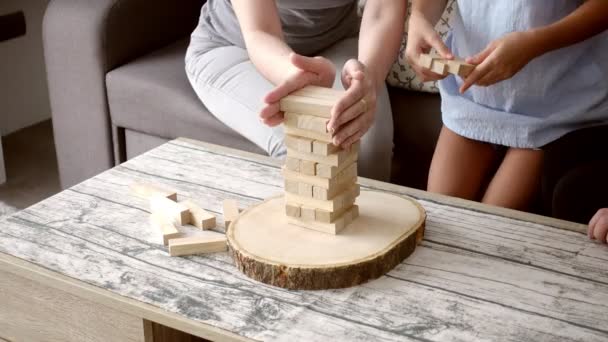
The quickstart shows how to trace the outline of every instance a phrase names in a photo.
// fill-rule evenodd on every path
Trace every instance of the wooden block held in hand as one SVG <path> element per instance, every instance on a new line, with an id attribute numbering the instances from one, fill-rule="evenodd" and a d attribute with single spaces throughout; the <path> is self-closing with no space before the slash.
<path id="1" fill-rule="evenodd" d="M 321 117 L 329 119 L 331 116 L 331 111 L 334 105 L 337 101 L 322 99 L 317 99 L 303 96 L 289 95 L 280 100 L 280 110 L 286 113 L 296 113 Z"/>
<path id="2" fill-rule="evenodd" d="M 192 225 L 204 230 L 210 229 L 216 227 L 216 217 L 212 214 L 202 208 L 190 200 L 185 200 L 187 201 L 179 202 L 184 205 L 189 209 L 191 217 L 190 221 Z"/>
<path id="3" fill-rule="evenodd" d="M 151 213 L 157 213 L 163 215 L 167 219 L 172 220 L 180 225 L 185 225 L 190 223 L 190 213 L 188 208 L 184 205 L 176 202 L 166 197 L 158 195 L 154 195 L 150 197 L 150 207 Z"/>
<path id="4" fill-rule="evenodd" d="M 336 102 L 344 95 L 345 91 L 336 89 L 316 86 L 307 86 L 291 93 L 290 95 L 315 98 L 318 99 L 322 99 Z"/>
<path id="5" fill-rule="evenodd" d="M 433 60 L 439 56 L 435 54 L 420 54 L 418 60 L 418 64 L 423 67 L 429 69 L 432 67 Z"/>
<path id="6" fill-rule="evenodd" d="M 447 73 L 447 68 L 448 70 L 447 64 L 442 61 L 434 59 L 431 67 L 431 71 L 437 74 L 442 75 L 446 75 Z"/>
<path id="7" fill-rule="evenodd" d="M 208 234 L 169 240 L 169 252 L 171 256 L 181 256 L 199 254 L 221 252 L 227 250 L 227 240 L 225 235 L 223 234 L 211 232 L 204 232 Z"/>
<path id="8" fill-rule="evenodd" d="M 129 185 L 130 190 L 137 195 L 148 199 L 154 195 L 163 196 L 161 197 L 166 197 L 174 201 L 177 201 L 177 192 L 171 189 L 167 189 L 159 185 L 155 185 L 146 183 L 141 183 L 133 183 Z"/>
<path id="9" fill-rule="evenodd" d="M 232 222 L 238 217 L 239 213 L 238 205 L 236 200 L 227 199 L 223 201 L 223 216 L 225 224 L 225 228 L 228 228 L 231 222 Z"/>
<path id="10" fill-rule="evenodd" d="M 171 239 L 177 238 L 181 236 L 181 234 L 175 225 L 171 220 L 166 218 L 162 215 L 158 213 L 154 213 L 150 215 L 150 224 L 153 229 L 159 231 L 162 237 L 163 243 L 165 246 L 168 245 L 168 241 Z"/>
<path id="11" fill-rule="evenodd" d="M 446 63 L 447 67 L 448 67 L 447 72 L 465 78 L 475 69 L 475 65 L 467 63 L 463 60 L 445 60 L 444 63 Z"/>

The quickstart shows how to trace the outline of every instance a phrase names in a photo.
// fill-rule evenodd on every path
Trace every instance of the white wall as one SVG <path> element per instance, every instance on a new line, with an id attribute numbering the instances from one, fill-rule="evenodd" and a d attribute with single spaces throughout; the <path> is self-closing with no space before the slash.
<path id="1" fill-rule="evenodd" d="M 22 37 L 0 43 L 0 134 L 5 135 L 49 118 L 51 113 L 49 103 L 42 44 L 42 18 L 49 0 L 0 0 L 0 15 L 20 10 L 25 12 L 27 27 L 27 35 Z"/>

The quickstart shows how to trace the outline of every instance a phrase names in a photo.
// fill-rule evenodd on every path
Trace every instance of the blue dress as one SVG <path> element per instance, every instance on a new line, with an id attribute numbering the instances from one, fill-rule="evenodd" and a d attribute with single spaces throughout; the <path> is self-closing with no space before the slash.
<path id="1" fill-rule="evenodd" d="M 512 78 L 488 87 L 473 86 L 462 96 L 458 90 L 463 81 L 458 77 L 450 76 L 440 82 L 440 90 L 442 98 L 442 116 L 444 125 L 459 135 L 472 139 L 511 147 L 526 148 L 539 148 L 574 130 L 608 123 L 608 31 L 582 42 L 548 53 L 535 59 Z M 511 32 L 522 31 L 551 24 L 573 12 L 584 0 L 496 0 L 490 1 L 468 0 L 458 0 L 459 10 L 454 15 L 452 31 L 446 42 L 455 55 L 465 57 L 474 55 L 483 50 L 490 42 Z"/>

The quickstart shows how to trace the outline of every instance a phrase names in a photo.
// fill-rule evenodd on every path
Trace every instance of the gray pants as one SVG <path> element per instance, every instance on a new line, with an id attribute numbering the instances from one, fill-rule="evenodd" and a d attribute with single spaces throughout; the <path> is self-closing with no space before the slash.
<path id="1" fill-rule="evenodd" d="M 201 101 L 214 116 L 231 128 L 266 151 L 270 156 L 282 158 L 286 155 L 283 126 L 269 127 L 259 121 L 258 114 L 263 106 L 262 98 L 275 86 L 261 75 L 250 60 L 245 49 L 210 39 L 197 37 L 192 40 L 186 56 L 186 69 L 189 80 Z M 388 182 L 390 176 L 393 142 L 393 127 L 392 114 L 387 90 L 384 86 L 378 95 L 377 108 L 375 123 L 362 139 L 358 168 L 361 176 Z M 333 62 L 339 70 L 333 88 L 342 89 L 339 72 L 346 61 L 357 56 L 358 38 L 348 38 L 319 53 Z"/>

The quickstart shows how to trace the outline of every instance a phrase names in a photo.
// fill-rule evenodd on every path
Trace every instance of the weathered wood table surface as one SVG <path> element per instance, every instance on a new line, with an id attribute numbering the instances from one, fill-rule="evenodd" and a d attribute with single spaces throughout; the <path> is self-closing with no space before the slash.
<path id="1" fill-rule="evenodd" d="M 571 223 L 451 199 L 388 184 L 360 179 L 363 189 L 374 189 L 417 197 L 428 212 L 426 238 L 411 257 L 382 278 L 357 287 L 327 291 L 290 291 L 257 283 L 239 273 L 226 253 L 172 259 L 148 225 L 148 203 L 130 194 L 128 185 L 135 181 L 161 183 L 176 188 L 182 196 L 198 199 L 220 217 L 222 199 L 236 198 L 243 208 L 283 191 L 279 163 L 268 158 L 179 138 L 16 214 L 0 221 L 0 337 L 8 340 L 64 339 L 109 341 L 142 340 L 150 321 L 213 340 L 352 341 L 388 340 L 393 341 L 608 341 L 608 248 L 588 240 L 584 235 L 571 230 L 583 228 Z"/>

